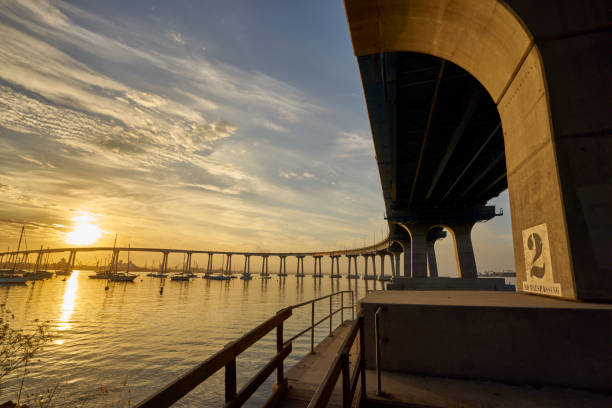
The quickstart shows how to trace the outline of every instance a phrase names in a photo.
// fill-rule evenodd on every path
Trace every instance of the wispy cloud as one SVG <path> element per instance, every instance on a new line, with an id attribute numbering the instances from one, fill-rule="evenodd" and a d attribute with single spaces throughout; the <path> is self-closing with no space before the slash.
<path id="1" fill-rule="evenodd" d="M 184 245 L 193 245 L 194 231 L 216 231 L 209 237 L 198 234 L 198 245 L 278 245 L 280 236 L 287 244 L 303 248 L 323 245 L 340 236 L 354 235 L 384 221 L 368 215 L 381 204 L 376 173 L 363 177 L 364 170 L 346 166 L 353 157 L 372 151 L 371 141 L 359 133 L 342 133 L 329 115 L 301 89 L 268 74 L 218 61 L 188 50 L 193 37 L 184 32 L 159 30 L 138 38 L 130 30 L 67 3 L 40 1 L 0 3 L 0 61 L 0 163 L 0 221 L 35 219 L 49 241 L 61 225 L 70 226 L 72 216 L 82 210 L 96 214 L 107 230 L 125 230 L 161 245 L 169 236 L 184 237 Z M 364 204 L 353 195 L 370 200 Z"/>
<path id="2" fill-rule="evenodd" d="M 180 44 L 184 46 L 185 42 L 182 37 L 182 34 L 179 32 L 171 31 L 166 34 L 167 37 Z"/>

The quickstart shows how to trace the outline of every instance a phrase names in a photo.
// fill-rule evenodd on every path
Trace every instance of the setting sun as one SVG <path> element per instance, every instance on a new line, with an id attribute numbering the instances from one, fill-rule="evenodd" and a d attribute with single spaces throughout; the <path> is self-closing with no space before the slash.
<path id="1" fill-rule="evenodd" d="M 74 221 L 75 225 L 73 231 L 68 234 L 66 241 L 68 244 L 83 245 L 89 245 L 95 242 L 100 237 L 101 231 L 97 225 L 90 223 L 94 219 L 89 215 L 82 215 L 75 218 Z"/>

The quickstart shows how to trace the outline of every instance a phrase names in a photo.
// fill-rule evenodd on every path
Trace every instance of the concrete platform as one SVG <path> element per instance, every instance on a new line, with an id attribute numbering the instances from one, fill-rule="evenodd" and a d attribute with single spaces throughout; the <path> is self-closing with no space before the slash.
<path id="1" fill-rule="evenodd" d="M 376 371 L 367 369 L 367 407 L 410 407 L 485 408 L 570 408 L 581 407 L 604 408 L 612 407 L 612 395 L 600 393 L 563 388 L 523 386 L 510 385 L 497 382 L 459 379 L 406 374 L 383 371 L 382 380 L 383 396 L 376 396 Z M 348 331 L 349 325 L 345 324 L 334 330 L 333 337 L 328 337 L 315 348 L 315 354 L 307 355 L 287 373 L 289 389 L 279 406 L 286 408 L 298 408 L 306 407 L 318 386 L 326 374 Z M 341 387 L 339 382 L 335 388 L 328 407 L 341 407 Z M 350 360 L 354 362 L 357 349 L 352 349 Z"/>
<path id="2" fill-rule="evenodd" d="M 507 291 L 516 292 L 515 286 L 506 284 L 505 278 L 476 278 L 472 279 L 443 277 L 427 278 L 418 278 L 394 277 L 392 282 L 387 285 L 387 290 L 474 290 L 497 291 Z"/>
<path id="3" fill-rule="evenodd" d="M 367 378 L 368 400 L 367 407 L 397 407 L 496 408 L 573 408 L 581 407 L 598 408 L 607 408 L 612 407 L 612 396 L 602 393 L 583 391 L 565 388 L 522 386 L 518 386 L 488 381 L 466 380 L 438 377 L 411 375 L 382 371 L 382 384 L 383 396 L 376 396 L 376 372 L 368 369 L 366 373 Z"/>
<path id="4" fill-rule="evenodd" d="M 382 368 L 391 372 L 469 379 L 480 379 L 507 383 L 552 386 L 612 391 L 612 305 L 575 302 L 508 292 L 464 291 L 402 291 L 374 292 L 359 301 L 359 309 L 365 311 L 365 332 L 373 334 L 366 337 L 367 368 L 374 368 L 374 332 L 373 315 L 378 306 L 384 306 L 381 318 L 381 334 L 385 341 L 382 347 Z"/>
<path id="5" fill-rule="evenodd" d="M 332 337 L 326 337 L 315 349 L 313 354 L 308 354 L 287 373 L 288 385 L 289 389 L 279 406 L 287 408 L 302 407 L 306 407 L 313 396 L 320 383 L 327 373 L 333 360 L 336 356 L 345 337 L 349 329 L 349 324 L 345 323 L 332 332 Z M 341 385 L 339 380 L 328 407 L 342 407 L 341 390 Z M 352 349 L 350 360 L 354 362 L 356 349 Z"/>

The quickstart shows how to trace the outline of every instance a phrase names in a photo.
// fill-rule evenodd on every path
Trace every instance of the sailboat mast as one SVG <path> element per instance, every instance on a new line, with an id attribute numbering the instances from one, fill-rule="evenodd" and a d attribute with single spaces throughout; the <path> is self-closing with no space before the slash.
<path id="1" fill-rule="evenodd" d="M 127 269 L 126 274 L 129 273 L 130 263 L 130 252 L 131 244 L 128 244 L 128 252 L 127 265 Z"/>
<path id="2" fill-rule="evenodd" d="M 111 268 L 115 269 L 114 270 L 114 273 L 117 273 L 118 261 L 118 254 L 115 253 L 116 244 L 117 240 L 117 232 L 116 234 L 113 246 L 113 255 L 111 261 L 112 263 L 114 260 L 114 266 L 113 264 Z"/>
<path id="3" fill-rule="evenodd" d="M 22 228 L 20 236 L 17 250 L 15 254 L 13 266 L 12 268 L 12 272 L 14 272 L 15 268 L 17 263 L 18 257 L 17 253 L 19 252 L 21 244 L 25 226 L 22 226 Z"/>

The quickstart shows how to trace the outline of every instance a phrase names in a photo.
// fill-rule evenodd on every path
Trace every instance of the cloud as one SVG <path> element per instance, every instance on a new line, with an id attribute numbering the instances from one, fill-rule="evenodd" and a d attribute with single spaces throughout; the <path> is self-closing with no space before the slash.
<path id="1" fill-rule="evenodd" d="M 316 178 L 314 174 L 307 172 L 303 172 L 299 173 L 292 171 L 284 171 L 282 169 L 279 173 L 279 176 L 284 179 L 291 180 L 312 180 Z"/>
<path id="2" fill-rule="evenodd" d="M 183 183 L 181 184 L 188 187 L 192 187 L 204 190 L 220 193 L 232 195 L 236 195 L 240 194 L 240 190 L 229 188 L 222 188 L 214 185 L 206 184 L 195 184 Z"/>
<path id="3" fill-rule="evenodd" d="M 4 176 L 0 181 L 0 219 L 34 220 L 41 225 L 71 225 L 70 217 L 80 211 L 98 214 L 104 229 L 147 238 L 147 244 L 166 243 L 173 237 L 184 237 L 184 246 L 194 246 L 194 235 L 198 235 L 198 245 L 248 245 L 310 247 L 323 244 L 329 237 L 354 234 L 385 221 L 367 215 L 381 206 L 374 161 L 367 170 L 375 169 L 370 177 L 363 177 L 362 170 L 350 166 L 350 158 L 373 148 L 366 136 L 338 133 L 338 124 L 299 88 L 261 72 L 240 68 L 204 56 L 197 44 L 192 45 L 198 52 L 192 55 L 188 47 L 168 46 L 169 41 L 159 41 L 165 29 L 136 34 L 129 24 L 116 24 L 69 4 L 32 1 L 25 3 L 0 2 L 0 38 L 0 154 Z M 182 33 L 171 32 L 166 35 L 176 43 L 184 44 Z M 43 236 L 51 243 L 63 239 L 55 231 Z M 195 231 L 215 231 L 205 237 Z"/>
<path id="4" fill-rule="evenodd" d="M 179 44 L 184 45 L 185 43 L 182 37 L 182 34 L 178 32 L 171 31 L 167 33 L 166 36 L 174 41 Z"/>
<path id="5" fill-rule="evenodd" d="M 341 155 L 370 154 L 373 152 L 373 143 L 371 137 L 357 132 L 349 132 L 341 131 L 335 141 L 336 147 L 339 151 Z"/>

